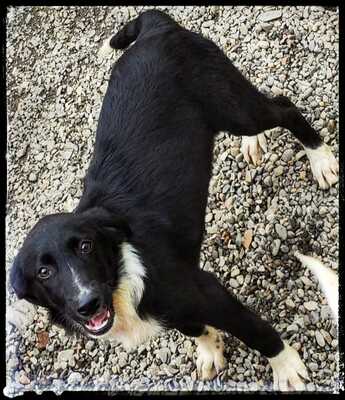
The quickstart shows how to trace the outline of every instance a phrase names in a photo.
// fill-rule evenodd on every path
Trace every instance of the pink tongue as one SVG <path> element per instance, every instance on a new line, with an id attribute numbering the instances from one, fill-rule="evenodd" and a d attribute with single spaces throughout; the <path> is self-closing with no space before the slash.
<path id="1" fill-rule="evenodd" d="M 103 320 L 107 317 L 107 310 L 106 310 L 101 313 L 97 315 L 89 321 L 90 324 L 97 327 L 97 326 L 102 324 Z"/>

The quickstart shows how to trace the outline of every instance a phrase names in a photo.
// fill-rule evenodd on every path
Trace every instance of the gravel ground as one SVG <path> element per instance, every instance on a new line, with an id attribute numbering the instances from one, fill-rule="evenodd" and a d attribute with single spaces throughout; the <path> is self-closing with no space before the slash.
<path id="1" fill-rule="evenodd" d="M 337 392 L 340 386 L 338 364 L 338 335 L 327 306 L 314 278 L 293 257 L 295 249 L 318 257 L 337 270 L 338 252 L 338 185 L 328 191 L 320 191 L 313 181 L 309 164 L 301 147 L 286 130 L 275 129 L 268 132 L 268 150 L 260 167 L 247 166 L 240 152 L 240 140 L 222 132 L 216 139 L 214 173 L 211 181 L 206 220 L 206 232 L 200 268 L 211 271 L 245 303 L 270 321 L 284 337 L 297 348 L 307 367 L 311 378 L 307 390 Z M 7 269 L 28 231 L 42 215 L 71 209 L 81 194 L 81 181 L 91 156 L 98 115 L 112 64 L 123 52 L 103 60 L 97 59 L 97 50 L 102 40 L 147 7 L 11 7 L 8 14 L 7 51 L 8 115 L 9 123 L 8 154 Z M 13 396 L 28 390 L 49 390 L 96 389 L 113 391 L 124 390 L 214 390 L 219 391 L 270 390 L 272 374 L 266 359 L 229 335 L 225 335 L 227 367 L 214 381 L 204 383 L 196 379 L 195 343 L 174 330 L 128 353 L 119 345 L 66 337 L 61 329 L 49 325 L 45 311 L 22 302 L 16 303 L 14 293 L 9 289 L 7 323 L 7 386 L 4 393 Z M 319 7 L 161 7 L 186 27 L 201 33 L 218 44 L 246 76 L 264 92 L 289 95 L 338 156 L 338 10 Z"/>

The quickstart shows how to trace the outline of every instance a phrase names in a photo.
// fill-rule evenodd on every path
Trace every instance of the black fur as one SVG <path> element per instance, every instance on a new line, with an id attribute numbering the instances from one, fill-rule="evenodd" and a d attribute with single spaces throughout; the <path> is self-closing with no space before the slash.
<path id="1" fill-rule="evenodd" d="M 95 228 L 95 255 L 87 259 L 89 279 L 94 279 L 102 288 L 109 280 L 112 288 L 116 287 L 118 263 L 116 245 L 126 238 L 138 251 L 147 271 L 144 295 L 137 309 L 141 317 L 153 316 L 170 328 L 176 328 L 187 335 L 198 336 L 203 332 L 204 325 L 210 325 L 234 334 L 249 346 L 270 357 L 279 353 L 283 346 L 279 335 L 270 325 L 241 304 L 223 288 L 213 275 L 199 269 L 199 258 L 204 230 L 204 220 L 212 162 L 214 137 L 221 130 L 237 135 L 254 135 L 278 125 L 287 128 L 306 146 L 314 148 L 320 145 L 321 140 L 294 105 L 285 97 L 267 98 L 248 82 L 214 43 L 181 27 L 167 15 L 157 11 L 148 11 L 129 23 L 110 40 L 112 48 L 123 49 L 135 42 L 114 65 L 99 118 L 94 152 L 84 183 L 84 192 L 74 213 L 52 217 L 43 234 L 39 229 L 41 221 L 27 239 L 17 258 L 22 260 L 34 257 L 22 267 L 14 266 L 11 280 L 20 296 L 37 295 L 39 284 L 34 282 L 32 270 L 37 263 L 38 248 L 55 236 L 58 243 L 58 253 L 54 253 L 54 262 L 67 252 L 67 240 L 82 222 Z M 64 309 L 63 295 L 52 301 L 56 285 L 44 293 L 44 302 L 55 310 Z M 68 271 L 59 283 L 67 287 Z M 79 260 L 74 254 L 73 262 L 78 264 Z M 103 301 L 108 302 L 106 294 Z"/>

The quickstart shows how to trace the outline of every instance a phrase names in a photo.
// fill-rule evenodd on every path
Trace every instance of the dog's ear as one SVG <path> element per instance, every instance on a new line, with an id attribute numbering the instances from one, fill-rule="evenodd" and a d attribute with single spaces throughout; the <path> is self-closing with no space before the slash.
<path id="1" fill-rule="evenodd" d="M 10 273 L 10 283 L 16 294 L 19 299 L 21 299 L 25 297 L 27 293 L 27 282 L 25 278 L 24 273 L 23 267 L 21 259 L 20 254 L 18 254 L 15 259 L 12 266 Z"/>
<path id="2" fill-rule="evenodd" d="M 125 218 L 112 213 L 105 209 L 100 207 L 96 207 L 83 212 L 83 216 L 89 221 L 91 220 L 97 227 L 97 229 L 105 230 L 107 233 L 111 234 L 116 242 L 122 242 L 122 241 L 130 238 L 131 234 L 131 230 L 129 226 L 128 222 Z"/>

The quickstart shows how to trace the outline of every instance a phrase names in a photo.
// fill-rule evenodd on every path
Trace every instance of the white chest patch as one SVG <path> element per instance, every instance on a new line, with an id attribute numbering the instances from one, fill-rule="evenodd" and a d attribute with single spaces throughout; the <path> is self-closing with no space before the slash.
<path id="1" fill-rule="evenodd" d="M 121 247 L 122 257 L 122 263 L 119 286 L 113 294 L 113 305 L 115 312 L 115 320 L 111 329 L 104 335 L 100 337 L 101 339 L 114 340 L 121 343 L 128 350 L 133 348 L 148 340 L 148 339 L 161 333 L 164 329 L 162 325 L 152 317 L 145 320 L 141 319 L 137 313 L 136 309 L 142 297 L 144 290 L 144 279 L 146 272 L 144 267 L 137 252 L 131 244 L 127 243 L 123 243 Z"/>

